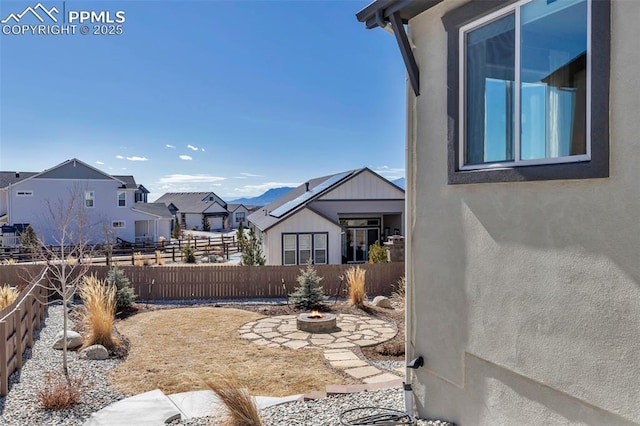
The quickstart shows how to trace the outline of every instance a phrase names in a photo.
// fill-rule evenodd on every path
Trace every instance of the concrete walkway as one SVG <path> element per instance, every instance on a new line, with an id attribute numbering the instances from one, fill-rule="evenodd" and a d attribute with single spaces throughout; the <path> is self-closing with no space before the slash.
<path id="1" fill-rule="evenodd" d="M 379 383 L 397 380 L 404 376 L 404 367 L 393 373 L 387 371 L 383 371 L 361 359 L 353 350 L 358 347 L 372 346 L 389 340 L 395 336 L 397 330 L 394 324 L 386 321 L 365 316 L 346 314 L 337 314 L 336 319 L 337 331 L 332 333 L 310 333 L 298 330 L 296 326 L 296 315 L 285 315 L 263 318 L 246 324 L 240 327 L 239 332 L 241 337 L 249 340 L 255 344 L 270 347 L 283 347 L 293 349 L 311 348 L 315 347 L 323 350 L 325 357 L 332 367 L 343 370 L 346 374 L 366 384 Z"/>

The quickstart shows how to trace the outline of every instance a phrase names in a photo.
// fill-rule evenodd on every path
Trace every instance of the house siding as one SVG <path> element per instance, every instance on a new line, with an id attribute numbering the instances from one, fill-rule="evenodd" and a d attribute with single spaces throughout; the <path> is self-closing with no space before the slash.
<path id="1" fill-rule="evenodd" d="M 339 185 L 323 196 L 319 197 L 319 200 L 350 200 L 363 199 L 387 199 L 391 198 L 404 199 L 404 192 L 400 189 L 395 187 L 387 182 L 380 184 L 384 181 L 380 177 L 375 175 L 368 170 L 364 170 L 363 172 Z"/>
<path id="2" fill-rule="evenodd" d="M 460 0 L 445 1 L 410 21 L 409 30 L 421 76 L 421 95 L 416 98 L 407 86 L 408 133 L 407 190 L 407 339 L 407 357 L 424 356 L 425 367 L 409 372 L 420 417 L 443 418 L 464 425 L 594 424 L 621 425 L 640 424 L 640 261 L 640 221 L 636 218 L 640 208 L 637 136 L 640 132 L 640 121 L 636 118 L 640 83 L 635 77 L 640 63 L 640 50 L 635 49 L 640 2 L 611 1 L 611 51 L 610 178 L 532 182 L 447 185 L 447 140 L 450 133 L 447 111 L 447 37 L 441 19 L 446 12 L 467 3 Z"/>
<path id="3" fill-rule="evenodd" d="M 263 237 L 263 248 L 266 254 L 267 263 L 271 265 L 282 265 L 282 233 L 328 233 L 328 264 L 342 264 L 341 245 L 341 228 L 337 225 L 316 214 L 308 209 L 304 209 L 289 218 L 285 221 L 271 228 L 265 233 L 270 237 L 268 241 Z"/>

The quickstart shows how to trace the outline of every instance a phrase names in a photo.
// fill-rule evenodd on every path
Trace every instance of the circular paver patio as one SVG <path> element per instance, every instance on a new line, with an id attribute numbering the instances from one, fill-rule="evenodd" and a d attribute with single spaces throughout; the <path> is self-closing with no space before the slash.
<path id="1" fill-rule="evenodd" d="M 239 330 L 240 336 L 256 344 L 271 347 L 286 347 L 294 349 L 313 347 L 318 347 L 324 349 L 340 349 L 375 345 L 389 340 L 394 337 L 397 332 L 395 324 L 386 321 L 365 316 L 346 314 L 337 314 L 337 323 L 338 331 L 331 333 L 314 334 L 298 330 L 296 326 L 296 315 L 284 315 L 265 318 L 244 324 Z"/>

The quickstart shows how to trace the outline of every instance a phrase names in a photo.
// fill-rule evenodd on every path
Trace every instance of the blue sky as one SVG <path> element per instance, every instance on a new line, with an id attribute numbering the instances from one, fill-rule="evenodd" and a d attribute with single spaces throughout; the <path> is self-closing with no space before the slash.
<path id="1" fill-rule="evenodd" d="M 310 178 L 366 166 L 392 179 L 404 176 L 405 94 L 405 70 L 393 35 L 381 30 L 366 30 L 354 15 L 370 1 L 92 1 L 41 1 L 46 9 L 56 8 L 67 18 L 69 11 L 91 11 L 126 12 L 121 35 L 81 35 L 79 22 L 74 35 L 0 35 L 0 171 L 41 171 L 74 157 L 112 174 L 131 174 L 152 192 L 150 202 L 166 192 L 211 190 L 226 199 L 257 195 L 272 187 L 298 184 Z M 39 2 L 1 1 L 0 20 Z M 40 24 L 32 15 L 25 15 L 19 24 Z M 88 23 L 91 33 L 96 24 Z"/>

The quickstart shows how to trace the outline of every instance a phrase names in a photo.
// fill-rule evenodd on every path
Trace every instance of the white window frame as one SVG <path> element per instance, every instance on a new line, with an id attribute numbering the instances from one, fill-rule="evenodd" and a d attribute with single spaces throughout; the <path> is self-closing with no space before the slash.
<path id="1" fill-rule="evenodd" d="M 592 87 L 592 0 L 587 0 L 587 84 L 586 107 L 586 154 L 551 158 L 520 160 L 520 137 L 514 142 L 514 160 L 481 164 L 465 164 L 467 148 L 466 143 L 466 87 L 466 34 L 490 22 L 504 17 L 511 13 L 515 13 L 515 32 L 516 46 L 520 46 L 520 7 L 534 0 L 521 0 L 462 26 L 459 31 L 459 67 L 458 71 L 459 81 L 458 117 L 459 117 L 458 163 L 460 171 L 471 170 L 508 168 L 523 166 L 543 165 L 582 162 L 591 160 L 591 125 L 592 103 L 591 97 Z M 520 48 L 517 48 L 515 54 L 515 83 L 516 87 L 514 101 L 516 105 L 514 135 L 520 135 L 520 69 Z"/>
<path id="2" fill-rule="evenodd" d="M 33 196 L 33 191 L 31 190 L 20 190 L 16 191 L 16 196 L 21 197 L 29 197 Z"/>
<path id="3" fill-rule="evenodd" d="M 112 228 L 115 229 L 122 229 L 126 228 L 126 222 L 121 220 L 117 221 L 112 221 Z"/>
<path id="4" fill-rule="evenodd" d="M 313 236 L 313 242 L 312 246 L 313 248 L 312 257 L 314 261 L 314 264 L 328 264 L 328 233 L 314 233 Z M 317 243 L 316 238 L 320 236 L 324 237 L 324 248 L 317 248 Z M 325 262 L 318 262 L 316 254 L 317 251 L 324 251 L 324 256 Z"/>
<path id="5" fill-rule="evenodd" d="M 84 204 L 85 208 L 94 208 L 95 206 L 95 191 L 85 191 L 84 196 Z M 91 202 L 91 205 L 88 204 L 88 202 Z"/>
<path id="6" fill-rule="evenodd" d="M 244 222 L 246 218 L 246 213 L 244 212 L 236 212 L 234 216 L 235 216 L 235 223 Z"/>
<path id="7" fill-rule="evenodd" d="M 117 206 L 120 208 L 126 208 L 127 206 L 126 193 L 127 195 L 126 191 L 118 191 L 117 194 Z M 120 201 L 121 201 L 120 197 L 121 195 L 124 196 L 124 205 L 120 205 Z"/>
<path id="8" fill-rule="evenodd" d="M 298 241 L 297 234 L 283 234 L 282 239 L 282 265 L 298 265 Z M 285 245 L 285 239 L 288 237 L 293 237 L 294 247 L 293 249 L 287 249 Z M 286 263 L 286 252 L 294 252 L 294 263 Z"/>

